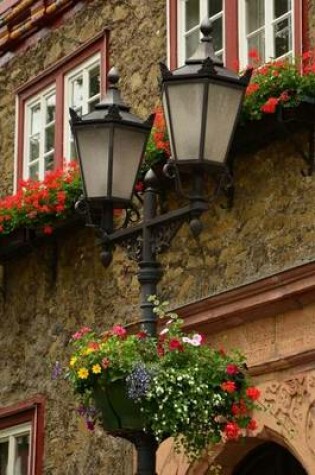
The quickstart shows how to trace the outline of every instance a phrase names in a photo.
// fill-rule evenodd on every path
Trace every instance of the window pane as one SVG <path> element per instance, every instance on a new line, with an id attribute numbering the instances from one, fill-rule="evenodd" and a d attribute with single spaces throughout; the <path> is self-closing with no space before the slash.
<path id="1" fill-rule="evenodd" d="M 81 106 L 81 105 L 83 101 L 83 77 L 81 76 L 72 81 L 72 90 L 71 107 L 75 106 L 76 107 Z"/>
<path id="2" fill-rule="evenodd" d="M 199 0 L 188 0 L 186 3 L 186 15 L 185 22 L 186 26 L 185 31 L 189 31 L 192 28 L 199 24 L 200 11 L 199 10 Z"/>
<path id="3" fill-rule="evenodd" d="M 38 133 L 40 131 L 41 117 L 41 107 L 40 103 L 39 103 L 32 107 L 31 108 L 31 131 L 30 129 L 31 135 Z"/>
<path id="4" fill-rule="evenodd" d="M 259 59 L 260 58 L 265 58 L 265 38 L 264 31 L 262 31 L 248 39 L 248 51 L 254 50 L 258 52 Z M 248 58 L 248 64 L 251 64 L 252 59 Z"/>
<path id="5" fill-rule="evenodd" d="M 39 169 L 39 164 L 37 161 L 36 163 L 31 165 L 29 168 L 29 177 L 33 179 L 38 179 Z"/>
<path id="6" fill-rule="evenodd" d="M 199 30 L 197 30 L 186 37 L 186 56 L 184 57 L 189 58 L 194 53 L 197 47 L 199 40 Z"/>
<path id="7" fill-rule="evenodd" d="M 14 465 L 14 475 L 28 475 L 29 448 L 29 435 L 22 436 L 16 437 L 16 447 Z"/>
<path id="8" fill-rule="evenodd" d="M 278 57 L 283 55 L 287 53 L 291 50 L 292 41 L 291 34 L 292 31 L 290 18 L 280 21 L 274 25 L 274 30 L 275 52 L 275 56 Z"/>
<path id="9" fill-rule="evenodd" d="M 223 33 L 222 22 L 222 18 L 219 18 L 213 22 L 213 42 L 215 50 L 216 51 L 221 50 L 223 47 Z"/>
<path id="10" fill-rule="evenodd" d="M 55 131 L 55 126 L 56 125 L 52 124 L 45 129 L 45 153 L 50 151 L 54 149 Z"/>
<path id="11" fill-rule="evenodd" d="M 222 0 L 208 0 L 208 13 L 209 17 L 211 17 L 216 14 L 222 11 Z"/>
<path id="12" fill-rule="evenodd" d="M 291 0 L 274 0 L 274 17 L 277 18 L 282 15 L 286 13 L 291 10 Z"/>
<path id="13" fill-rule="evenodd" d="M 93 100 L 94 101 L 89 102 L 88 107 L 88 111 L 90 112 L 94 110 L 96 105 L 99 104 L 100 101 L 98 97 L 97 99 Z"/>
<path id="14" fill-rule="evenodd" d="M 100 68 L 98 65 L 89 71 L 89 97 L 92 97 L 99 94 L 100 92 Z"/>
<path id="15" fill-rule="evenodd" d="M 29 147 L 30 147 L 29 154 L 29 160 L 30 162 L 38 158 L 39 158 L 40 140 L 40 136 L 38 133 L 30 138 Z"/>
<path id="16" fill-rule="evenodd" d="M 251 32 L 255 31 L 264 25 L 265 19 L 264 4 L 264 0 L 246 0 L 246 16 L 247 34 L 251 33 Z"/>
<path id="17" fill-rule="evenodd" d="M 0 475 L 8 475 L 8 455 L 9 443 L 7 442 L 3 442 L 1 443 L 0 444 Z"/>
<path id="18" fill-rule="evenodd" d="M 51 154 L 45 157 L 45 172 L 51 170 L 53 170 L 54 166 L 54 154 Z"/>
<path id="19" fill-rule="evenodd" d="M 46 99 L 46 123 L 49 123 L 55 120 L 55 113 L 56 101 L 56 97 L 54 94 Z"/>

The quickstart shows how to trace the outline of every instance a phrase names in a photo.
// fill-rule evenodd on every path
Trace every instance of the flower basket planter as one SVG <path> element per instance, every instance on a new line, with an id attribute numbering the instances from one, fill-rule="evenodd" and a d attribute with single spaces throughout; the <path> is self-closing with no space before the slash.
<path id="1" fill-rule="evenodd" d="M 0 236 L 0 262 L 10 259 L 14 255 L 20 255 L 26 252 L 31 249 L 31 241 L 35 238 L 35 234 L 34 230 L 28 229 L 26 228 L 14 229 L 10 234 Z"/>
<path id="2" fill-rule="evenodd" d="M 283 106 L 278 108 L 278 117 L 280 121 L 287 122 L 301 122 L 305 124 L 315 125 L 315 98 L 305 97 L 299 104 L 298 106 L 294 107 L 285 107 Z"/>
<path id="3" fill-rule="evenodd" d="M 118 380 L 104 387 L 99 385 L 95 388 L 94 395 L 95 405 L 101 416 L 101 422 L 104 429 L 113 434 L 117 433 L 117 435 L 123 432 L 140 431 L 144 428 L 144 419 L 138 405 L 127 396 L 126 384 L 124 380 Z"/>
<path id="4" fill-rule="evenodd" d="M 0 263 L 1 263 L 26 254 L 32 251 L 39 244 L 48 240 L 64 234 L 70 230 L 72 231 L 75 227 L 82 226 L 82 218 L 75 216 L 70 216 L 66 219 L 61 221 L 57 224 L 55 224 L 52 235 L 45 234 L 40 228 L 36 229 L 28 228 L 17 228 L 8 234 L 0 235 Z"/>
<path id="5" fill-rule="evenodd" d="M 232 143 L 232 154 L 245 153 L 252 153 L 268 145 L 273 141 L 280 138 L 283 134 L 283 133 L 278 120 L 275 114 L 266 116 L 259 120 L 254 120 L 239 124 L 236 130 L 233 142 Z"/>

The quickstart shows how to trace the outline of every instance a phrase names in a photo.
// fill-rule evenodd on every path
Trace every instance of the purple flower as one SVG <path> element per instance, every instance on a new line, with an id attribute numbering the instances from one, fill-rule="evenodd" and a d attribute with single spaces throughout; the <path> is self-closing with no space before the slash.
<path id="1" fill-rule="evenodd" d="M 58 379 L 61 375 L 63 370 L 62 371 L 62 366 L 60 362 L 58 361 L 56 361 L 52 370 L 51 376 L 52 380 L 54 380 Z"/>
<path id="2" fill-rule="evenodd" d="M 138 400 L 146 395 L 150 385 L 152 376 L 150 372 L 146 368 L 143 364 L 139 364 L 134 367 L 131 373 L 127 376 L 126 380 L 127 386 L 127 393 L 129 398 L 134 400 Z"/>

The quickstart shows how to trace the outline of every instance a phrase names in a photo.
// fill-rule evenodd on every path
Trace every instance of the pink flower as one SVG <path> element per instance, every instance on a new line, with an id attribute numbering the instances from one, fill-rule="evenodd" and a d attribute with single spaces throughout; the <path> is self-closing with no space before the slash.
<path id="1" fill-rule="evenodd" d="M 72 335 L 72 339 L 75 340 L 77 340 L 81 338 L 86 334 L 92 331 L 90 327 L 85 327 L 87 326 L 83 327 L 77 332 Z"/>
<path id="2" fill-rule="evenodd" d="M 117 325 L 113 327 L 111 331 L 112 334 L 123 338 L 124 337 L 127 335 L 127 332 L 125 328 L 119 325 Z"/>
<path id="3" fill-rule="evenodd" d="M 107 369 L 109 367 L 110 363 L 110 362 L 109 358 L 105 358 L 107 357 L 103 358 L 101 362 L 101 367 L 102 365 L 103 369 Z"/>
<path id="4" fill-rule="evenodd" d="M 183 337 L 182 340 L 183 342 L 188 343 L 194 346 L 200 346 L 203 342 L 203 336 L 199 334 L 194 334 L 192 338 L 187 337 Z"/>
<path id="5" fill-rule="evenodd" d="M 234 375 L 239 373 L 240 372 L 238 366 L 234 364 L 228 364 L 226 367 L 226 373 L 229 375 Z"/>

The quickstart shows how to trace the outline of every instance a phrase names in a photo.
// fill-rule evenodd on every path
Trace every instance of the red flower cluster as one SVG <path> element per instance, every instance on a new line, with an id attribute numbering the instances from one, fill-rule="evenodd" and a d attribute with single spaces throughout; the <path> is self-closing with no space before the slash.
<path id="1" fill-rule="evenodd" d="M 274 113 L 279 102 L 279 99 L 274 97 L 270 97 L 264 105 L 262 106 L 261 107 L 262 112 L 267 113 Z"/>
<path id="2" fill-rule="evenodd" d="M 235 392 L 236 388 L 236 383 L 234 381 L 228 380 L 230 381 L 223 382 L 221 385 L 221 389 L 226 392 L 231 393 Z"/>
<path id="3" fill-rule="evenodd" d="M 170 147 L 166 131 L 166 125 L 163 111 L 163 107 L 157 107 L 155 111 L 155 117 L 152 130 L 152 134 L 156 147 L 164 152 L 169 156 L 170 154 Z"/>
<path id="4" fill-rule="evenodd" d="M 228 440 L 238 440 L 241 435 L 241 430 L 237 423 L 235 422 L 229 422 L 225 425 L 224 430 L 224 434 Z"/>
<path id="5" fill-rule="evenodd" d="M 0 233 L 6 234 L 18 227 L 22 227 L 41 226 L 45 234 L 51 234 L 53 231 L 53 224 L 56 220 L 64 218 L 72 209 L 74 203 L 81 192 L 81 184 L 78 166 L 74 161 L 62 169 L 58 169 L 47 173 L 44 181 L 38 181 L 34 179 L 24 180 L 20 182 L 18 192 L 14 195 L 8 196 L 0 200 Z"/>
<path id="6" fill-rule="evenodd" d="M 250 399 L 254 401 L 258 400 L 261 394 L 260 390 L 258 388 L 254 387 L 248 387 L 246 390 L 246 394 Z"/>

